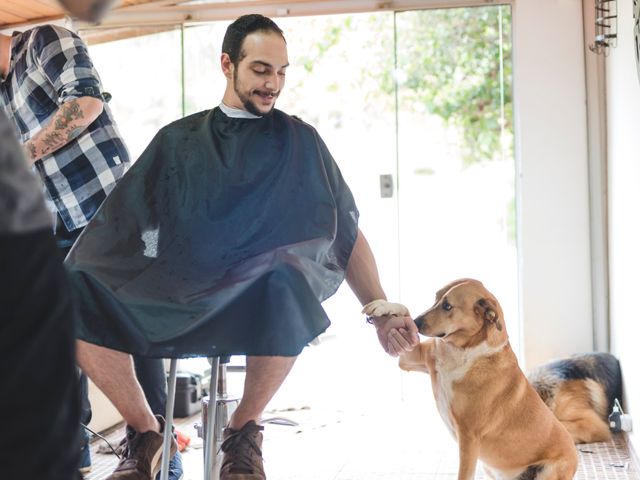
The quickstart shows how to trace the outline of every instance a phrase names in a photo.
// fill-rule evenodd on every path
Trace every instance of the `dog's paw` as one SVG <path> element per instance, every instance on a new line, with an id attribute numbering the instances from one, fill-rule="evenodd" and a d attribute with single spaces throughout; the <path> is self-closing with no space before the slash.
<path id="1" fill-rule="evenodd" d="M 378 317 L 387 315 L 396 316 L 401 316 L 410 315 L 408 310 L 403 304 L 389 302 L 385 300 L 378 299 L 366 304 L 361 312 L 368 316 Z"/>

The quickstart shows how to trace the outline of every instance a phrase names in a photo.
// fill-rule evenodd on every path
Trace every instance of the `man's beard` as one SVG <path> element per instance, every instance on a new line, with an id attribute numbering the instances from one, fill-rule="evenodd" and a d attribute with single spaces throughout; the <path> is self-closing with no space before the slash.
<path id="1" fill-rule="evenodd" d="M 257 116 L 264 116 L 270 114 L 273 110 L 275 106 L 275 101 L 272 105 L 269 111 L 265 113 L 260 111 L 252 101 L 249 97 L 243 94 L 238 87 L 237 70 L 234 70 L 234 90 L 236 94 L 242 103 L 245 109 L 250 113 Z M 274 95 L 274 100 L 279 94 L 279 92 Z"/>

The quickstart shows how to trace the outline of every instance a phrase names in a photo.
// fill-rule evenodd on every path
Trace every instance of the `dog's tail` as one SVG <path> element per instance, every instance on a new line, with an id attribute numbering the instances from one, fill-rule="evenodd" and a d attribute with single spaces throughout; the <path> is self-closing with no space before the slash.
<path id="1" fill-rule="evenodd" d="M 606 389 L 609 405 L 609 411 L 611 411 L 615 399 L 618 399 L 621 404 L 622 402 L 622 377 L 620 364 L 617 358 L 610 354 L 606 353 L 597 353 L 593 356 L 596 356 L 597 370 L 600 381 L 606 385 L 605 391 Z"/>

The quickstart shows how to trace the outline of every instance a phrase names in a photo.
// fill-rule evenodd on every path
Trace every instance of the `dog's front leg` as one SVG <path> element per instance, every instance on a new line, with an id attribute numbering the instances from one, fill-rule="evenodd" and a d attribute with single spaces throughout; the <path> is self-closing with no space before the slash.
<path id="1" fill-rule="evenodd" d="M 417 371 L 426 373 L 430 373 L 430 364 L 433 362 L 431 353 L 433 346 L 433 340 L 429 338 L 429 340 L 422 342 L 411 351 L 403 353 L 399 358 L 399 367 L 404 370 L 409 371 Z"/>
<path id="2" fill-rule="evenodd" d="M 458 480 L 473 480 L 475 473 L 478 456 L 479 445 L 476 439 L 467 435 L 467 437 L 458 430 L 459 458 L 459 465 Z"/>

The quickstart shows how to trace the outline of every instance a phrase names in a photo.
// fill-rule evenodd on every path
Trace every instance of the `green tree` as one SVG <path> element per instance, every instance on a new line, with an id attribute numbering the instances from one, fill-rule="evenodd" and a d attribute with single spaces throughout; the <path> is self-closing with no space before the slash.
<path id="1" fill-rule="evenodd" d="M 509 6 L 494 7 L 458 8 L 432 10 L 397 14 L 397 52 L 398 70 L 395 74 L 398 78 L 403 108 L 414 109 L 418 106 L 424 106 L 428 112 L 440 116 L 448 124 L 458 127 L 462 141 L 462 150 L 467 163 L 512 156 L 512 110 L 511 15 Z M 379 83 L 390 95 L 395 84 L 392 71 L 386 73 Z"/>
<path id="2" fill-rule="evenodd" d="M 513 157 L 511 10 L 509 6 L 470 7 L 401 12 L 396 14 L 396 46 L 398 71 L 394 70 L 393 20 L 392 15 L 342 16 L 323 22 L 324 30 L 321 41 L 313 43 L 302 60 L 305 69 L 310 75 L 331 49 L 355 32 L 367 32 L 368 42 L 366 49 L 353 53 L 367 59 L 361 72 L 359 82 L 371 102 L 362 107 L 375 116 L 377 110 L 392 107 L 398 85 L 402 110 L 426 111 L 441 118 L 450 126 L 455 127 L 460 136 L 460 146 L 466 163 Z M 337 74 L 336 83 L 326 86 L 333 91 L 339 88 L 341 77 Z"/>

